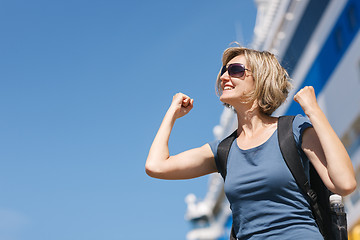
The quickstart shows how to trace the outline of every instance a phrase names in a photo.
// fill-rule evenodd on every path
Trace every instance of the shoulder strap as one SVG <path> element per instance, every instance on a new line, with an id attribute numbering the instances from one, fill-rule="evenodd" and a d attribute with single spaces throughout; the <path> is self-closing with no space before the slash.
<path id="1" fill-rule="evenodd" d="M 225 180 L 227 173 L 227 161 L 229 152 L 233 141 L 236 139 L 237 135 L 237 131 L 236 129 L 233 133 L 219 143 L 217 150 L 217 154 L 216 165 L 219 172 L 222 176 L 224 180 Z"/>
<path id="2" fill-rule="evenodd" d="M 227 137 L 220 142 L 217 149 L 217 158 L 215 158 L 218 171 L 221 175 L 225 181 L 227 173 L 227 161 L 230 149 L 233 142 L 236 139 L 237 135 L 237 130 L 235 130 L 232 134 Z M 235 240 L 237 239 L 235 234 L 233 225 L 232 224 L 230 236 L 230 240 Z"/>
<path id="3" fill-rule="evenodd" d="M 306 194 L 308 189 L 310 189 L 310 185 L 308 180 L 305 174 L 305 172 L 300 160 L 299 155 L 296 144 L 293 134 L 292 125 L 295 116 L 281 116 L 278 120 L 278 139 L 281 152 L 286 163 L 291 172 L 299 186 Z"/>
<path id="4" fill-rule="evenodd" d="M 311 188 L 308 180 L 305 174 L 305 171 L 301 162 L 297 148 L 293 133 L 293 129 L 292 126 L 295 116 L 281 116 L 278 120 L 278 139 L 281 152 L 284 159 L 287 165 L 301 190 L 309 197 L 313 213 L 317 224 L 319 228 L 321 233 L 323 233 L 323 221 L 317 201 L 317 196 L 315 192 Z"/>

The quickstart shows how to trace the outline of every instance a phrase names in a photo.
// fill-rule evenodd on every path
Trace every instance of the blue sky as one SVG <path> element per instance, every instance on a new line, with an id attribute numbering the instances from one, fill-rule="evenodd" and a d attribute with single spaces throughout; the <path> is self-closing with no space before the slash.
<path id="1" fill-rule="evenodd" d="M 145 175 L 144 166 L 149 147 L 174 94 L 178 92 L 183 92 L 194 98 L 194 108 L 189 115 L 177 121 L 170 140 L 170 153 L 174 154 L 213 140 L 212 128 L 218 124 L 223 107 L 215 93 L 215 78 L 221 66 L 221 53 L 234 40 L 246 45 L 251 43 L 257 8 L 252 0 L 198 1 L 188 0 L 184 1 L 46 0 L 5 0 L 0 2 L 0 168 L 0 240 L 54 240 L 103 239 L 110 240 L 135 239 L 160 240 L 164 239 L 183 240 L 190 226 L 184 219 L 186 207 L 184 199 L 188 193 L 194 193 L 201 198 L 206 192 L 208 177 L 190 180 L 168 181 L 153 179 Z"/>

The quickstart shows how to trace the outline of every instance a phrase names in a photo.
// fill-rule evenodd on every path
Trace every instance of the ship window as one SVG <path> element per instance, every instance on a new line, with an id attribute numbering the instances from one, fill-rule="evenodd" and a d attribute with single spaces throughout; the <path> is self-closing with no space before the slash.
<path id="1" fill-rule="evenodd" d="M 356 8 L 354 4 L 352 4 L 349 8 L 347 13 L 347 17 L 349 22 L 349 25 L 351 30 L 355 30 L 355 29 L 357 25 L 357 17 L 358 17 L 357 15 Z"/>
<path id="2" fill-rule="evenodd" d="M 343 47 L 344 42 L 343 39 L 343 32 L 341 28 L 342 27 L 338 27 L 335 32 L 335 39 L 336 45 L 338 50 L 341 50 Z"/>

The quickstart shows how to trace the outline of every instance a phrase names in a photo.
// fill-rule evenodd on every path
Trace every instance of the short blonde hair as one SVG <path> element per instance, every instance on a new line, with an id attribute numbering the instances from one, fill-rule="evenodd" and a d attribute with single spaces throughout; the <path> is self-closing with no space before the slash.
<path id="1" fill-rule="evenodd" d="M 270 115 L 285 101 L 292 86 L 290 82 L 290 78 L 287 72 L 280 64 L 274 54 L 267 51 L 259 51 L 238 46 L 236 47 L 231 47 L 225 50 L 222 57 L 223 66 L 227 65 L 230 60 L 239 55 L 243 55 L 247 61 L 248 67 L 252 73 L 255 85 L 255 89 L 245 97 L 247 102 L 251 102 L 257 99 L 258 106 L 263 113 Z M 220 77 L 221 72 L 219 72 L 216 84 L 216 89 L 219 96 L 222 94 L 221 82 Z M 229 107 L 231 105 L 224 104 Z"/>

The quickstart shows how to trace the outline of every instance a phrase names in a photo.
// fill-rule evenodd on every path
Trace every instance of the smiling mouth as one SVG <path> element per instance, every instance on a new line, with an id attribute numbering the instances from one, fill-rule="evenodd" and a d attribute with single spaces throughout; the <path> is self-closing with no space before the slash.
<path id="1" fill-rule="evenodd" d="M 233 87 L 229 86 L 225 86 L 223 90 L 230 90 L 235 89 Z"/>

